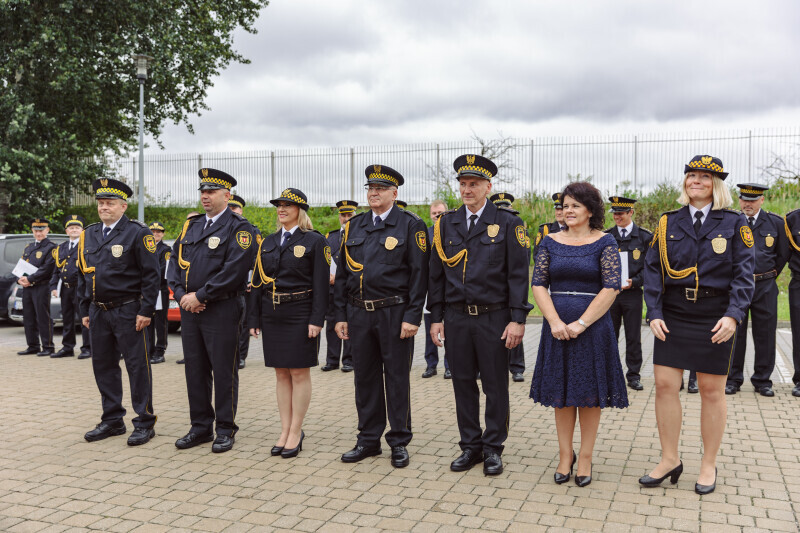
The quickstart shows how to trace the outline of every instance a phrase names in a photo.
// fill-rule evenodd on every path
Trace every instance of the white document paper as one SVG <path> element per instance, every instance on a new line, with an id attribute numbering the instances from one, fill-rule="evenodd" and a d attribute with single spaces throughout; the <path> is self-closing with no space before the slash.
<path id="1" fill-rule="evenodd" d="M 20 277 L 27 276 L 34 274 L 38 269 L 38 268 L 34 266 L 20 258 L 11 273 L 18 278 Z"/>
<path id="2" fill-rule="evenodd" d="M 163 308 L 163 307 L 161 295 L 161 291 L 159 290 L 157 297 L 157 299 L 155 305 L 155 309 L 156 311 L 164 309 Z"/>
<path id="3" fill-rule="evenodd" d="M 630 252 L 620 252 L 621 275 L 620 288 L 627 286 L 629 277 L 629 256 Z"/>

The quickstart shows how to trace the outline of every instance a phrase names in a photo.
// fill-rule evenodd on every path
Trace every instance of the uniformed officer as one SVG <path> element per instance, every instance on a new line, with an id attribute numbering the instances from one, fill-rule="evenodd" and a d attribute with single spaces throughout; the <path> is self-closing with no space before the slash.
<path id="1" fill-rule="evenodd" d="M 60 297 L 63 324 L 62 333 L 62 348 L 50 357 L 57 358 L 74 356 L 74 348 L 76 343 L 75 326 L 75 318 L 79 310 L 79 295 L 77 289 L 78 279 L 80 274 L 79 270 L 77 250 L 80 236 L 84 227 L 84 219 L 79 215 L 73 214 L 67 216 L 64 221 L 65 230 L 69 239 L 58 246 L 52 251 L 55 267 L 50 282 L 50 289 L 53 297 Z M 82 345 L 80 351 L 79 359 L 91 358 L 89 335 L 89 330 L 81 325 L 82 333 Z"/>
<path id="2" fill-rule="evenodd" d="M 406 209 L 408 205 L 407 202 L 406 202 L 402 200 L 396 200 L 395 202 L 395 206 L 396 205 L 402 209 Z"/>
<path id="3" fill-rule="evenodd" d="M 355 372 L 355 385 L 359 432 L 356 446 L 341 457 L 343 462 L 355 462 L 381 453 L 380 440 L 385 429 L 387 416 L 391 427 L 384 437 L 391 448 L 391 464 L 398 469 L 409 465 L 409 456 L 406 448 L 412 437 L 410 410 L 410 371 L 413 355 L 413 340 L 422 319 L 428 269 L 428 249 L 425 223 L 415 214 L 396 207 L 397 190 L 404 182 L 403 175 L 385 165 L 371 165 L 364 170 L 367 177 L 366 189 L 370 210 L 356 215 L 346 223 L 334 288 L 335 297 L 336 331 L 340 338 L 351 341 Z"/>
<path id="4" fill-rule="evenodd" d="M 193 217 L 200 215 L 200 213 L 196 211 L 192 211 L 186 214 L 186 220 L 189 220 Z M 175 364 L 185 364 L 185 358 L 181 357 L 183 358 L 177 360 Z M 168 278 L 169 280 L 169 276 L 167 276 Z"/>
<path id="5" fill-rule="evenodd" d="M 790 251 L 789 268 L 792 276 L 789 285 L 789 300 L 790 320 L 793 349 L 793 361 L 794 367 L 792 396 L 800 397 L 800 209 L 796 209 L 785 215 L 784 220 L 784 229 L 790 245 Z"/>
<path id="6" fill-rule="evenodd" d="M 636 390 L 643 390 L 640 372 L 642 364 L 641 332 L 643 303 L 644 259 L 653 237 L 651 232 L 635 224 L 632 219 L 635 209 L 636 199 L 614 196 L 609 198 L 612 213 L 615 225 L 605 231 L 613 236 L 617 241 L 620 253 L 627 254 L 628 276 L 609 310 L 617 337 L 624 322 L 626 342 L 626 377 L 629 388 Z"/>
<path id="7" fill-rule="evenodd" d="M 155 221 L 149 226 L 156 242 L 156 256 L 158 256 L 160 281 L 159 291 L 161 304 L 154 314 L 153 325 L 149 329 L 149 346 L 153 349 L 150 358 L 150 364 L 157 364 L 165 362 L 165 353 L 168 343 L 168 320 L 167 315 L 169 307 L 169 289 L 166 274 L 167 265 L 171 256 L 172 248 L 162 241 L 166 229 L 161 221 Z"/>
<path id="8" fill-rule="evenodd" d="M 341 357 L 341 372 L 353 372 L 353 363 L 351 343 L 349 340 L 343 340 L 339 338 L 335 330 L 336 322 L 334 304 L 334 287 L 336 272 L 340 263 L 341 238 L 347 221 L 354 216 L 358 203 L 351 200 L 342 200 L 336 203 L 340 225 L 340 229 L 331 232 L 325 237 L 332 252 L 332 259 L 330 267 L 330 282 L 329 303 L 326 318 L 326 333 L 327 347 L 326 364 L 321 367 L 321 371 L 330 371 L 339 368 Z"/>
<path id="9" fill-rule="evenodd" d="M 728 375 L 725 393 L 731 395 L 739 390 L 743 382 L 744 363 L 747 339 L 748 313 L 752 320 L 752 333 L 755 351 L 754 370 L 751 380 L 755 390 L 763 396 L 770 397 L 774 396 L 770 377 L 775 365 L 777 318 L 777 303 L 779 291 L 776 281 L 789 258 L 789 243 L 784 230 L 783 217 L 761 209 L 764 199 L 764 192 L 770 188 L 761 184 L 746 183 L 736 185 L 739 189 L 739 204 L 742 212 L 746 216 L 754 238 L 755 262 L 754 276 L 755 289 L 751 303 L 738 327 L 732 364 Z"/>
<path id="10" fill-rule="evenodd" d="M 425 331 L 425 353 L 424 358 L 426 362 L 426 368 L 421 377 L 424 378 L 429 378 L 437 374 L 437 368 L 439 360 L 438 348 L 428 333 L 432 324 L 431 314 L 427 307 L 427 300 L 423 315 Z M 429 210 L 429 215 L 434 225 L 440 215 L 449 210 L 446 202 L 440 199 L 432 201 Z M 444 379 L 452 379 L 452 375 L 449 369 L 449 364 L 446 355 L 443 359 L 444 369 Z M 433 225 L 427 228 L 428 242 L 433 242 L 433 231 L 434 227 Z"/>
<path id="11" fill-rule="evenodd" d="M 535 240 L 533 244 L 533 257 L 536 257 L 539 245 L 544 237 L 551 233 L 555 233 L 563 230 L 567 227 L 564 222 L 563 207 L 561 196 L 561 192 L 556 192 L 552 196 L 555 218 L 554 222 L 548 223 L 544 223 L 539 226 Z"/>
<path id="12" fill-rule="evenodd" d="M 250 339 L 249 329 L 243 322 L 239 340 L 239 369 L 245 368 L 246 364 L 245 362 L 248 356 Z M 246 205 L 245 201 L 240 195 L 232 194 L 227 206 L 235 213 L 244 217 L 243 210 Z M 247 294 L 245 298 L 245 309 L 243 313 L 243 320 L 246 320 L 247 312 L 247 308 L 250 303 L 250 299 L 252 271 L 248 274 L 248 281 Z M 255 225 L 251 224 L 251 230 L 254 236 L 257 245 L 261 242 L 262 236 L 260 231 Z"/>
<path id="13" fill-rule="evenodd" d="M 132 194 L 132 190 L 120 180 L 101 178 L 92 183 L 98 205 L 98 214 L 101 222 L 90 225 L 81 234 L 77 250 L 80 272 L 78 284 L 82 322 L 90 331 L 93 371 L 101 396 L 103 412 L 100 424 L 83 436 L 90 442 L 125 433 L 126 429 L 123 418 L 127 412 L 122 405 L 122 385 L 118 355 L 123 355 L 130 383 L 132 405 L 138 416 L 132 420 L 134 429 L 127 442 L 131 446 L 145 444 L 155 435 L 154 428 L 156 417 L 153 410 L 151 371 L 149 361 L 148 329 L 153 315 L 159 287 L 159 272 L 155 241 L 151 232 L 144 223 L 126 218 L 127 200 Z"/>
<path id="14" fill-rule="evenodd" d="M 168 270 L 169 285 L 181 307 L 181 332 L 185 361 L 185 371 L 192 429 L 175 443 L 179 449 L 186 449 L 214 440 L 212 451 L 219 454 L 233 448 L 237 428 L 235 418 L 238 401 L 238 350 L 248 273 L 253 268 L 255 249 L 251 223 L 228 208 L 231 188 L 236 185 L 236 180 L 225 172 L 209 168 L 199 170 L 201 199 L 205 214 L 188 219 L 174 247 Z M 213 434 L 216 419 L 216 440 Z M 212 408 L 212 382 L 214 403 Z"/>
<path id="15" fill-rule="evenodd" d="M 42 218 L 36 218 L 31 221 L 32 231 L 35 241 L 27 245 L 23 252 L 22 259 L 38 269 L 35 273 L 20 277 L 16 282 L 24 288 L 22 292 L 23 308 L 23 321 L 27 345 L 27 349 L 19 352 L 19 355 L 37 354 L 39 356 L 50 356 L 54 355 L 53 332 L 53 324 L 50 312 L 50 297 L 49 284 L 55 265 L 52 252 L 57 246 L 47 238 L 49 231 L 49 220 Z M 39 352 L 40 338 L 42 350 Z"/>
<path id="16" fill-rule="evenodd" d="M 512 376 L 513 382 L 524 382 L 525 361 L 524 358 L 524 342 L 520 341 L 519 345 L 509 351 L 509 370 Z M 503 208 L 518 216 L 520 212 L 513 209 L 514 196 L 509 193 L 500 192 L 502 193 L 496 193 L 488 199 L 499 208 Z"/>
<path id="17" fill-rule="evenodd" d="M 508 433 L 509 418 L 508 365 L 509 350 L 517 346 L 523 338 L 527 313 L 534 307 L 528 301 L 530 243 L 523 222 L 518 216 L 487 201 L 497 168 L 493 161 L 478 155 L 463 155 L 453 161 L 464 206 L 441 215 L 435 225 L 429 284 L 428 307 L 432 314 L 431 336 L 437 345 L 444 343 L 452 374 L 462 454 L 449 467 L 454 471 L 465 471 L 483 460 L 484 475 L 498 475 L 504 470 L 501 456 Z M 486 399 L 485 418 L 486 429 L 482 434 L 479 416 L 479 393 L 476 376 L 479 371 Z"/>

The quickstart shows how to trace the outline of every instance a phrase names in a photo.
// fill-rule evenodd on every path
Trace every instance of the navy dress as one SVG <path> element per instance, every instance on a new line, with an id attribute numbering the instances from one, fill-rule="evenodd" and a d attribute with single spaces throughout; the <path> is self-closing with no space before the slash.
<path id="1" fill-rule="evenodd" d="M 628 406 L 626 386 L 619 355 L 617 340 L 610 315 L 607 311 L 603 316 L 576 338 L 565 341 L 553 338 L 548 321 L 543 322 L 540 344 L 530 394 L 534 401 L 550 407 L 612 407 L 623 408 Z M 583 246 L 572 246 L 559 243 L 550 237 L 543 238 L 537 253 L 532 282 L 533 286 L 549 287 L 553 303 L 561 320 L 567 324 L 578 320 L 602 288 L 620 288 L 621 270 L 617 242 L 607 233 L 597 241 Z M 587 294 L 558 294 L 564 292 L 575 292 Z"/>

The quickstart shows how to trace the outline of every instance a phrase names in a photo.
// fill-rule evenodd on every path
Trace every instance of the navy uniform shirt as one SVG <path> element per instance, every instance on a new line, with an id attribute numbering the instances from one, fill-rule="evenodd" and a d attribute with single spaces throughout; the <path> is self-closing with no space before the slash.
<path id="1" fill-rule="evenodd" d="M 78 280 L 81 316 L 88 317 L 91 301 L 106 303 L 119 302 L 134 298 L 141 298 L 140 307 L 137 315 L 147 317 L 153 316 L 159 288 L 159 271 L 155 240 L 148 226 L 122 215 L 104 241 L 102 233 L 104 225 L 100 223 L 91 224 L 82 232 L 79 244 L 79 257 L 81 273 Z"/>
<path id="2" fill-rule="evenodd" d="M 156 256 L 158 257 L 160 278 L 160 289 L 164 290 L 168 289 L 168 283 L 165 276 L 166 272 L 167 264 L 171 256 L 172 248 L 162 240 L 157 243 Z"/>
<path id="3" fill-rule="evenodd" d="M 784 233 L 787 237 L 790 254 L 788 264 L 794 280 L 800 280 L 800 209 L 796 209 L 788 213 L 784 218 Z"/>
<path id="4" fill-rule="evenodd" d="M 771 213 L 761 209 L 752 229 L 755 242 L 755 261 L 754 274 L 761 274 L 776 270 L 776 276 L 780 274 L 789 258 L 790 245 L 785 231 L 783 218 L 776 214 Z"/>
<path id="5" fill-rule="evenodd" d="M 204 229 L 206 222 L 205 214 L 195 216 L 186 221 L 180 237 L 173 246 L 168 273 L 169 284 L 173 291 L 175 300 L 179 303 L 185 294 L 194 292 L 197 299 L 203 304 L 232 297 L 237 293 L 244 293 L 247 284 L 248 273 L 253 267 L 257 245 L 252 232 L 252 224 L 239 215 L 226 208 L 217 220 L 208 228 Z"/>
<path id="6" fill-rule="evenodd" d="M 630 233 L 626 235 L 624 239 L 620 236 L 619 229 L 616 225 L 604 231 L 610 234 L 616 239 L 620 252 L 628 252 L 628 279 L 632 280 L 631 288 L 642 288 L 644 283 L 644 267 L 645 257 L 653 238 L 653 234 L 647 230 L 638 226 L 634 223 Z"/>
<path id="7" fill-rule="evenodd" d="M 253 283 L 254 305 L 248 310 L 249 316 L 248 322 L 251 328 L 261 328 L 260 319 L 262 306 L 272 305 L 273 283 L 264 278 L 274 278 L 274 293 L 296 293 L 312 289 L 311 299 L 312 303 L 309 324 L 323 326 L 328 305 L 331 251 L 324 236 L 315 230 L 303 231 L 297 228 L 292 234 L 286 245 L 282 246 L 282 229 L 264 238 L 258 251 L 260 263 L 256 265 L 253 275 Z"/>
<path id="8" fill-rule="evenodd" d="M 661 219 L 666 221 L 665 231 L 657 230 L 646 256 L 644 283 L 644 297 L 647 307 L 647 320 L 663 319 L 662 306 L 663 289 L 668 288 L 695 289 L 697 276 L 693 273 L 681 279 L 674 279 L 668 275 L 660 257 L 660 247 L 665 244 L 670 268 L 677 271 L 698 266 L 699 288 L 713 288 L 730 292 L 729 305 L 724 315 L 741 322 L 750 304 L 754 290 L 754 280 L 753 276 L 755 259 L 752 235 L 745 216 L 738 212 L 726 209 L 710 211 L 696 236 L 688 205 L 680 209 L 663 214 Z M 665 270 L 662 282 L 662 267 Z"/>
<path id="9" fill-rule="evenodd" d="M 452 258 L 463 250 L 467 251 L 466 257 L 453 266 L 445 264 L 436 249 L 432 250 L 429 284 L 428 305 L 433 322 L 442 322 L 445 304 L 489 305 L 494 304 L 506 304 L 511 310 L 511 320 L 520 323 L 525 322 L 527 314 L 534 307 L 528 302 L 530 242 L 521 219 L 510 211 L 498 207 L 488 201 L 473 230 L 468 236 L 466 206 L 444 213 L 438 220 L 442 250 L 447 258 Z"/>
<path id="10" fill-rule="evenodd" d="M 70 251 L 70 241 L 65 241 L 53 249 L 54 267 L 52 276 L 50 282 L 50 290 L 57 290 L 59 281 L 72 287 L 77 285 L 80 272 L 78 262 L 78 245 L 79 239 L 76 239 L 74 248 Z"/>
<path id="11" fill-rule="evenodd" d="M 534 258 L 536 257 L 538 250 L 540 244 L 544 237 L 551 233 L 556 233 L 561 231 L 561 225 L 556 221 L 553 222 L 541 224 L 538 229 L 537 234 L 534 241 L 532 253 Z"/>
<path id="12" fill-rule="evenodd" d="M 56 248 L 56 245 L 46 237 L 40 241 L 28 244 L 23 251 L 22 259 L 38 269 L 34 274 L 27 276 L 28 281 L 34 285 L 40 284 L 43 282 L 49 284 L 55 266 L 55 262 L 52 255 L 52 251 Z"/>
<path id="13" fill-rule="evenodd" d="M 406 309 L 402 321 L 417 326 L 421 323 L 423 307 L 427 290 L 428 264 L 428 242 L 426 225 L 416 214 L 393 206 L 384 220 L 376 228 L 373 224 L 374 213 L 370 210 L 353 216 L 345 225 L 346 239 L 341 247 L 334 288 L 335 297 L 334 302 L 336 322 L 346 322 L 346 305 L 349 296 L 363 300 L 373 300 L 396 296 L 407 297 Z"/>

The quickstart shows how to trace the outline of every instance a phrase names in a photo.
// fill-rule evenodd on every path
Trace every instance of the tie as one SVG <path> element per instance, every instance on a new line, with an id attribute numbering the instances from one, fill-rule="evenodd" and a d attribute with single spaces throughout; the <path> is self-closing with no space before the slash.
<path id="1" fill-rule="evenodd" d="M 699 234 L 700 229 L 702 225 L 702 223 L 701 219 L 703 215 L 702 211 L 697 211 L 694 216 L 696 220 L 694 224 L 694 229 L 696 234 Z"/>
<path id="2" fill-rule="evenodd" d="M 103 240 L 105 240 L 108 236 L 109 232 L 110 234 L 111 228 L 109 227 L 104 227 L 103 232 Z"/>
<path id="3" fill-rule="evenodd" d="M 71 253 L 74 249 L 75 248 L 75 244 L 74 243 L 70 243 L 69 246 L 69 251 L 70 255 Z"/>
<path id="4" fill-rule="evenodd" d="M 753 228 L 755 220 L 752 216 L 748 218 L 748 221 L 750 228 Z"/>
<path id="5" fill-rule="evenodd" d="M 621 234 L 621 238 L 625 238 L 627 234 L 627 230 L 626 229 L 622 229 L 620 232 Z"/>
<path id="6" fill-rule="evenodd" d="M 381 219 L 381 217 L 379 216 L 375 216 L 373 222 L 374 222 L 374 226 L 377 227 Z"/>
<path id="7" fill-rule="evenodd" d="M 283 237 L 283 241 L 281 245 L 282 248 L 285 248 L 292 234 L 291 233 L 287 231 L 288 232 L 284 232 Z"/>
<path id="8" fill-rule="evenodd" d="M 560 225 L 560 229 L 561 231 L 565 231 L 566 230 L 566 226 L 564 225 Z"/>
<path id="9" fill-rule="evenodd" d="M 471 234 L 476 224 L 477 218 L 478 220 L 478 216 L 477 214 L 473 214 L 469 217 L 469 221 L 468 234 Z"/>
<path id="10" fill-rule="evenodd" d="M 204 231 L 208 229 L 208 228 L 212 226 L 213 222 L 213 220 L 211 219 L 207 219 L 206 226 L 205 224 Z"/>

